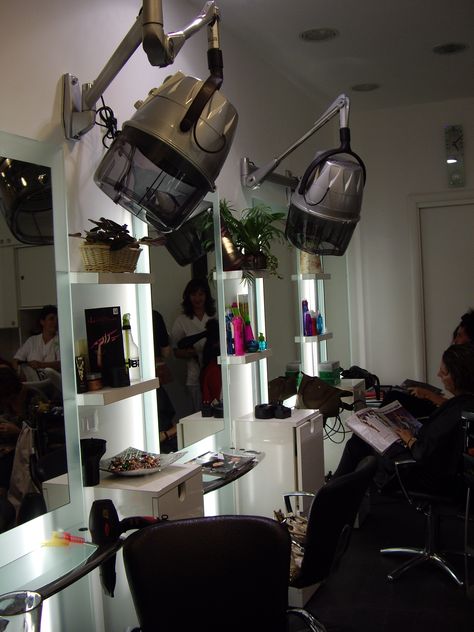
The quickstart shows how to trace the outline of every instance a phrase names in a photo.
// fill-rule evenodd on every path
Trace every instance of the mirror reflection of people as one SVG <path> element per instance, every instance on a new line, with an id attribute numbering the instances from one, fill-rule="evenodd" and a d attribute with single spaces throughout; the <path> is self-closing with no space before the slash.
<path id="1" fill-rule="evenodd" d="M 202 352 L 205 342 L 204 337 L 191 346 L 184 348 L 178 348 L 178 344 L 183 338 L 205 332 L 206 324 L 216 313 L 215 304 L 207 280 L 194 277 L 186 286 L 183 293 L 182 309 L 183 313 L 177 317 L 172 327 L 171 336 L 173 344 L 175 357 L 186 361 L 186 384 L 192 403 L 192 412 L 200 411 L 202 404 L 200 378 L 200 374 L 202 366 Z"/>
<path id="2" fill-rule="evenodd" d="M 31 420 L 33 408 L 41 401 L 47 401 L 46 397 L 42 395 L 40 391 L 25 385 L 11 366 L 4 364 L 0 366 L 0 496 L 6 495 L 8 491 L 17 441 L 23 421 Z"/>
<path id="3" fill-rule="evenodd" d="M 153 310 L 153 327 L 155 366 L 156 375 L 160 381 L 160 387 L 156 390 L 158 410 L 160 453 L 169 453 L 177 450 L 177 430 L 174 422 L 175 410 L 170 398 L 163 385 L 172 382 L 172 375 L 166 361 L 172 354 L 172 349 L 169 340 L 169 335 L 163 317 L 157 310 Z"/>
<path id="4" fill-rule="evenodd" d="M 418 465 L 413 482 L 421 491 L 446 491 L 453 485 L 463 447 L 461 417 L 463 410 L 474 410 L 474 343 L 452 345 L 443 353 L 438 374 L 445 388 L 452 396 L 436 409 L 422 425 L 416 436 L 407 428 L 396 429 L 401 441 L 394 444 L 382 455 L 376 454 L 378 466 L 375 481 L 378 486 L 383 488 L 391 481 L 395 473 L 394 461 L 409 458 L 414 459 Z M 346 443 L 338 466 L 333 476 L 337 477 L 353 471 L 364 457 L 375 452 L 370 445 L 354 434 Z"/>
<path id="5" fill-rule="evenodd" d="M 217 360 L 220 353 L 219 325 L 217 319 L 213 318 L 206 323 L 207 336 L 203 350 L 202 368 L 200 377 L 202 394 L 202 400 L 203 406 L 218 404 L 222 399 L 222 381 L 221 368 Z"/>
<path id="6" fill-rule="evenodd" d="M 39 379 L 44 379 L 44 374 L 41 370 L 50 369 L 59 372 L 61 368 L 58 329 L 58 322 L 57 307 L 54 305 L 45 305 L 40 312 L 39 321 L 41 328 L 41 333 L 29 337 L 15 354 L 12 363 L 14 369 L 23 373 L 26 381 L 35 381 Z"/>

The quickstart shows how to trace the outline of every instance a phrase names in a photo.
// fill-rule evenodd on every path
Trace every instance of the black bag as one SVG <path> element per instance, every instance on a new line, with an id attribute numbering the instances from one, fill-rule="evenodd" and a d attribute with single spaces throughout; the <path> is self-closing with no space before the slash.
<path id="1" fill-rule="evenodd" d="M 270 403 L 277 403 L 286 400 L 297 393 L 297 380 L 296 375 L 292 375 L 288 376 L 280 376 L 268 382 L 268 395 Z"/>
<path id="2" fill-rule="evenodd" d="M 341 408 L 347 409 L 351 409 L 350 405 L 341 402 L 341 398 L 354 396 L 352 392 L 340 389 L 325 382 L 316 376 L 309 376 L 303 373 L 303 377 L 299 386 L 295 408 L 304 409 L 318 409 L 323 416 L 325 422 L 328 417 L 336 417 L 339 415 Z"/>
<path id="3" fill-rule="evenodd" d="M 376 395 L 377 399 L 380 399 L 380 381 L 378 377 L 374 374 L 372 374 L 368 371 L 358 366 L 355 365 L 346 370 L 341 369 L 341 378 L 348 379 L 365 379 L 365 386 L 366 390 L 374 388 Z"/>

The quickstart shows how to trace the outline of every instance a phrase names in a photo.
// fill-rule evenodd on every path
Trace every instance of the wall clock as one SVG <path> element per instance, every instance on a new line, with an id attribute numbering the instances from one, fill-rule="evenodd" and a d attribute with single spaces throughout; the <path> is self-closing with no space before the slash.
<path id="1" fill-rule="evenodd" d="M 464 186 L 465 182 L 464 165 L 464 144 L 463 129 L 461 125 L 450 125 L 445 127 L 445 142 L 446 158 L 448 178 L 448 186 L 455 187 Z"/>

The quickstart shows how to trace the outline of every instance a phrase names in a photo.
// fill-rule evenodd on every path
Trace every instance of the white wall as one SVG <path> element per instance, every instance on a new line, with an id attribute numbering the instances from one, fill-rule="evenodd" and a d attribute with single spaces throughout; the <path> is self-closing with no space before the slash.
<path id="1" fill-rule="evenodd" d="M 420 341 L 423 333 L 420 329 L 419 294 L 418 280 L 414 274 L 419 256 L 418 243 L 412 241 L 417 228 L 414 224 L 414 199 L 429 198 L 436 194 L 447 199 L 461 193 L 448 187 L 444 143 L 444 125 L 463 124 L 466 149 L 466 185 L 462 190 L 464 195 L 473 197 L 474 180 L 472 166 L 474 162 L 474 123 L 472 117 L 474 99 L 447 101 L 416 106 L 367 112 L 352 112 L 352 136 L 354 149 L 365 159 L 368 173 L 360 225 L 349 247 L 347 258 L 350 295 L 350 324 L 352 335 L 352 363 L 359 363 L 378 375 L 384 383 L 394 383 L 406 377 L 418 377 Z M 457 280 L 439 278 L 440 310 L 443 303 L 443 285 Z M 446 322 L 445 340 L 447 345 L 456 322 Z M 474 297 L 466 296 L 466 309 L 474 303 Z"/>

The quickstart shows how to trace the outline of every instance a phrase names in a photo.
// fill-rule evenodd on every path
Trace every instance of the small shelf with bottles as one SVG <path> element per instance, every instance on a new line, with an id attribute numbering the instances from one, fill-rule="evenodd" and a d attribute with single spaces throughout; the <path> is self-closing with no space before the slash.
<path id="1" fill-rule="evenodd" d="M 272 350 L 268 348 L 265 350 L 247 353 L 243 355 L 224 355 L 218 357 L 218 364 L 223 365 L 238 365 L 247 364 L 259 361 L 271 356 L 272 354 Z"/>
<path id="2" fill-rule="evenodd" d="M 132 381 L 130 385 L 121 387 L 108 387 L 95 391 L 90 391 L 76 395 L 78 406 L 104 406 L 124 400 L 146 392 L 158 389 L 160 385 L 159 378 L 154 378 L 144 378 L 134 381 Z"/>
<path id="3" fill-rule="evenodd" d="M 94 272 L 70 272 L 70 282 L 73 284 L 89 284 L 102 285 L 125 284 L 149 284 L 152 280 L 152 275 L 148 273 L 132 273 Z"/>

